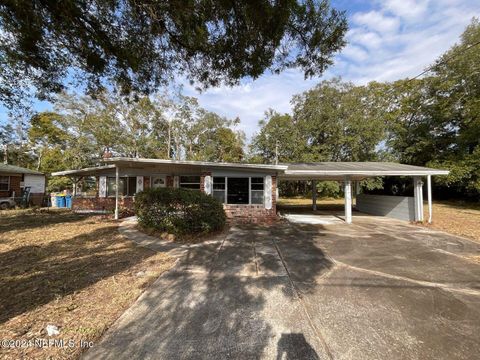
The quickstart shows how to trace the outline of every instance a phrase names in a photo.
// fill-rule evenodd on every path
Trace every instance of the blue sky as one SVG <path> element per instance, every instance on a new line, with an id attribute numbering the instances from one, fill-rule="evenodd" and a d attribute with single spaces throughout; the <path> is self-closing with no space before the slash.
<path id="1" fill-rule="evenodd" d="M 201 105 L 205 108 L 231 118 L 239 116 L 241 120 L 240 129 L 244 130 L 249 139 L 257 129 L 257 124 L 267 109 L 272 108 L 280 112 L 291 112 L 290 101 L 293 95 L 300 93 L 312 87 L 322 80 L 337 76 L 358 84 L 365 84 L 372 80 L 389 81 L 417 75 L 429 65 L 440 55 L 458 41 L 462 32 L 474 16 L 480 17 L 480 2 L 476 0 L 376 0 L 369 1 L 356 0 L 332 0 L 332 6 L 347 12 L 350 28 L 347 35 L 348 44 L 335 59 L 335 63 L 322 77 L 305 80 L 302 72 L 289 70 L 277 75 L 267 73 L 255 81 L 244 81 L 238 86 L 213 88 L 199 94 L 188 82 L 184 82 L 184 92 L 188 95 L 197 97 Z M 36 109 L 40 111 L 52 108 L 49 103 L 36 103 Z M 6 111 L 0 107 L 0 121 L 6 121 Z"/>

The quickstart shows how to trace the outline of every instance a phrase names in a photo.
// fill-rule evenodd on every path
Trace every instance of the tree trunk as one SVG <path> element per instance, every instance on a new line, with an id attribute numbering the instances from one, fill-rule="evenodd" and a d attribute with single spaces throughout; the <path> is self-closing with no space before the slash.
<path id="1" fill-rule="evenodd" d="M 170 120 L 168 123 L 168 132 L 167 149 L 167 159 L 170 159 L 171 155 L 171 122 Z"/>

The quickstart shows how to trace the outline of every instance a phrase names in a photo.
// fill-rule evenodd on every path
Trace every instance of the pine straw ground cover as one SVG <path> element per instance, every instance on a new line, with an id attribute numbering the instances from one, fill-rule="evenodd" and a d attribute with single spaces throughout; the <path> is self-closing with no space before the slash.
<path id="1" fill-rule="evenodd" d="M 173 266 L 173 259 L 164 254 L 136 246 L 117 232 L 117 223 L 104 217 L 79 215 L 66 211 L 22 211 L 0 211 L 0 338 L 23 341 L 37 339 L 63 339 L 65 344 L 74 342 L 75 346 L 28 347 L 11 349 L 0 348 L 0 358 L 15 359 L 21 358 L 62 359 L 78 358 L 84 349 L 80 348 L 80 341 L 95 343 L 110 325 L 119 317 L 160 274 Z M 58 336 L 48 337 L 46 330 L 47 325 L 56 325 L 61 332 Z"/>

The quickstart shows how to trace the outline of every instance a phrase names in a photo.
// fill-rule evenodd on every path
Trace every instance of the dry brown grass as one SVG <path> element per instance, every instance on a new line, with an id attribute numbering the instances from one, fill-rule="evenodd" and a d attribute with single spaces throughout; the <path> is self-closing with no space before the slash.
<path id="1" fill-rule="evenodd" d="M 425 221 L 425 226 L 444 231 L 453 234 L 469 238 L 478 242 L 480 242 L 480 205 L 462 202 L 455 202 L 451 201 L 447 202 L 443 202 L 433 201 L 433 209 L 432 224 L 427 224 Z M 428 208 L 427 204 L 424 204 L 424 219 L 428 219 Z"/>
<path id="2" fill-rule="evenodd" d="M 334 198 L 318 198 L 317 201 L 317 210 L 334 210 L 336 211 L 344 209 L 344 202 L 343 198 L 336 199 Z M 293 198 L 280 198 L 277 203 L 278 206 L 283 206 L 287 208 L 303 207 L 308 206 L 309 208 L 312 204 L 312 199 L 308 198 L 297 197 Z"/>
<path id="3" fill-rule="evenodd" d="M 76 342 L 73 348 L 45 347 L 28 347 L 13 349 L 0 349 L 0 358 L 78 358 L 82 350 L 79 346 L 80 341 L 97 341 L 104 332 L 138 297 L 151 282 L 173 265 L 173 259 L 164 254 L 136 246 L 118 233 L 116 223 L 106 218 L 95 216 L 80 216 L 67 211 L 0 211 L 0 339 L 24 340 L 49 339 L 45 330 L 48 323 L 60 327 L 60 334 L 54 339 L 72 340 Z"/>

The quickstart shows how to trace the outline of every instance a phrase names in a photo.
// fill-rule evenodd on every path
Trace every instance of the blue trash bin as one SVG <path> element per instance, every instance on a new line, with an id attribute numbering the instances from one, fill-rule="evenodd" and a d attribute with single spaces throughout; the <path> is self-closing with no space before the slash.
<path id="1" fill-rule="evenodd" d="M 65 197 L 66 196 L 56 196 L 56 204 L 58 208 L 64 208 L 66 206 Z"/>
<path id="2" fill-rule="evenodd" d="M 65 206 L 68 208 L 72 208 L 72 196 L 70 195 L 66 195 L 65 198 Z"/>

